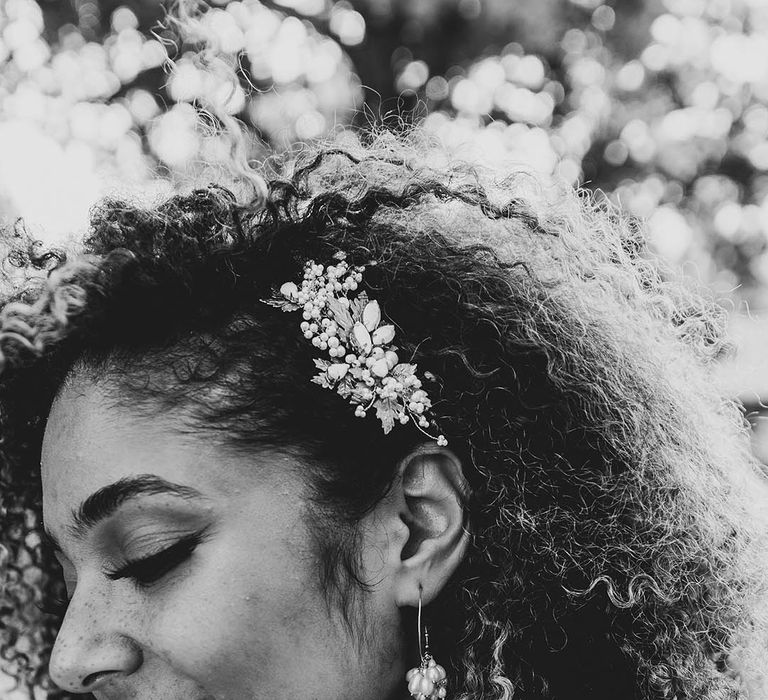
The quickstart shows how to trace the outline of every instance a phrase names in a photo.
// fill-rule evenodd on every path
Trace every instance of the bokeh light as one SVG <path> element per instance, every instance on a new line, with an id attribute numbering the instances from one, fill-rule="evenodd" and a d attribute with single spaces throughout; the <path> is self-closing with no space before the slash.
<path id="1" fill-rule="evenodd" d="M 365 38 L 365 20 L 350 5 L 316 0 L 285 1 L 272 8 L 255 0 L 228 2 L 211 8 L 183 35 L 176 35 L 172 23 L 162 29 L 142 25 L 138 6 L 118 5 L 106 18 L 102 36 L 94 40 L 102 10 L 94 3 L 80 3 L 77 23 L 62 23 L 55 41 L 47 39 L 42 9 L 32 0 L 8 0 L 0 6 L 0 142 L 4 144 L 0 185 L 3 221 L 21 215 L 47 239 L 57 240 L 85 227 L 91 205 L 110 191 L 160 192 L 192 178 L 196 169 L 214 154 L 227 159 L 229 150 L 214 148 L 201 128 L 200 111 L 213 108 L 241 119 L 254 128 L 253 155 L 258 156 L 267 146 L 287 147 L 298 140 L 316 138 L 345 123 L 360 101 L 360 86 L 342 47 L 360 44 Z M 280 7 L 306 17 L 328 14 L 330 34 L 322 34 L 306 19 L 279 11 Z M 46 177 L 32 178 L 34 170 L 44 171 Z"/>
<path id="2" fill-rule="evenodd" d="M 458 153 L 472 153 L 591 189 L 648 223 L 649 241 L 656 252 L 706 282 L 736 309 L 768 309 L 768 4 L 763 0 L 641 0 L 635 4 L 592 0 L 434 0 L 215 0 L 195 23 L 182 32 L 171 22 L 159 27 L 159 4 L 126 1 L 121 5 L 82 0 L 69 8 L 30 0 L 5 0 L 0 6 L 0 144 L 0 213 L 6 222 L 21 214 L 45 236 L 55 240 L 86 224 L 89 206 L 107 191 L 161 192 L 189 181 L 230 155 L 215 139 L 215 121 L 203 115 L 211 108 L 237 120 L 252 132 L 251 158 L 335 131 L 352 122 L 368 124 L 379 110 L 394 119 L 403 109 Z"/>

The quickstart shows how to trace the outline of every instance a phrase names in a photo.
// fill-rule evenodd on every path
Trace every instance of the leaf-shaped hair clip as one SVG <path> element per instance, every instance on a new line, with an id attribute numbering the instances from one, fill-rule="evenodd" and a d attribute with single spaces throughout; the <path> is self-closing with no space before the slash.
<path id="1" fill-rule="evenodd" d="M 364 266 L 349 266 L 343 253 L 339 253 L 335 264 L 324 266 L 311 260 L 305 263 L 302 283 L 285 282 L 274 298 L 263 301 L 287 312 L 302 311 L 301 332 L 323 355 L 314 361 L 318 372 L 311 381 L 336 392 L 355 406 L 355 415 L 362 418 L 374 409 L 385 433 L 389 433 L 397 422 L 404 424 L 411 422 L 424 434 L 442 446 L 447 445 L 447 439 L 441 434 L 434 435 L 435 426 L 429 415 L 432 404 L 417 374 L 417 365 L 400 362 L 394 342 L 396 333 L 395 326 L 385 322 L 378 301 L 370 299 L 365 291 L 357 291 L 363 279 Z"/>

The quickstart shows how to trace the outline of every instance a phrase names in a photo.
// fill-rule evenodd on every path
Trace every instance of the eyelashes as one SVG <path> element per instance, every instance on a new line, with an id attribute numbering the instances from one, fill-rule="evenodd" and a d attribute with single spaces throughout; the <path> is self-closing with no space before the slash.
<path id="1" fill-rule="evenodd" d="M 42 604 L 36 604 L 36 607 L 43 613 L 47 615 L 51 615 L 57 618 L 63 618 L 67 610 L 70 601 L 65 597 L 57 595 L 47 595 Z"/>
<path id="2" fill-rule="evenodd" d="M 189 558 L 203 538 L 203 531 L 183 538 L 164 550 L 144 558 L 125 561 L 113 569 L 104 572 L 107 577 L 113 581 L 125 579 L 129 579 L 139 588 L 147 587 L 157 582 Z"/>
<path id="3" fill-rule="evenodd" d="M 125 579 L 131 580 L 137 588 L 142 589 L 147 588 L 161 579 L 187 560 L 204 538 L 207 528 L 200 532 L 184 537 L 169 547 L 147 557 L 122 562 L 112 569 L 103 572 L 110 579 L 114 581 Z M 45 614 L 52 615 L 60 619 L 64 617 L 70 602 L 67 596 L 58 590 L 47 595 L 42 603 L 37 603 L 36 607 Z"/>

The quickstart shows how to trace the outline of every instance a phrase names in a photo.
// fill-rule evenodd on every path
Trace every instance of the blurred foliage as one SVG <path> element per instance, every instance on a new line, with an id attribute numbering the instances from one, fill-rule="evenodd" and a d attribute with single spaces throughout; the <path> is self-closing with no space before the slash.
<path id="1" fill-rule="evenodd" d="M 674 265 L 682 265 L 736 304 L 768 309 L 768 0 L 211 0 L 206 12 L 183 31 L 166 19 L 166 6 L 153 0 L 0 0 L 0 220 L 11 222 L 21 214 L 41 237 L 55 239 L 85 226 L 89 207 L 103 194 L 115 191 L 159 196 L 231 156 L 200 114 L 211 103 L 254 130 L 253 159 L 351 123 L 399 125 L 402 120 L 419 120 L 459 153 L 469 149 L 489 160 L 515 160 L 546 175 L 555 175 L 594 191 L 648 221 L 651 245 Z M 768 461 L 768 424 L 758 400 L 754 412 L 757 453 Z M 0 695 L 10 700 L 29 697 L 0 675 Z"/>
<path id="2" fill-rule="evenodd" d="M 90 205 L 108 191 L 161 195 L 231 155 L 199 115 L 209 102 L 254 130 L 253 159 L 346 125 L 419 120 L 458 152 L 473 150 L 489 160 L 511 160 L 593 190 L 648 221 L 651 245 L 673 264 L 681 264 L 735 302 L 768 309 L 768 0 L 212 0 L 204 14 L 183 31 L 166 19 L 164 4 L 151 0 L 0 0 L 0 218 L 10 222 L 21 214 L 41 236 L 55 239 L 84 226 Z M 0 675 L 0 695 L 9 700 L 28 696 Z M 768 460 L 768 420 L 762 419 L 762 458 Z"/>
<path id="3" fill-rule="evenodd" d="M 217 0 L 183 35 L 165 19 L 164 5 L 150 0 L 39 0 L 0 0 L 0 207 L 7 219 L 20 213 L 55 234 L 81 225 L 89 204 L 108 188 L 159 191 L 177 185 L 199 167 L 228 158 L 228 152 L 200 126 L 199 108 L 212 101 L 254 130 L 264 144 L 280 149 L 347 124 L 419 119 L 456 149 L 468 144 L 491 160 L 504 156 L 595 190 L 648 221 L 652 245 L 674 264 L 685 264 L 719 292 L 759 308 L 768 302 L 768 0 L 355 0 Z M 265 153 L 255 140 L 253 158 Z M 225 79 L 235 69 L 239 83 Z"/>

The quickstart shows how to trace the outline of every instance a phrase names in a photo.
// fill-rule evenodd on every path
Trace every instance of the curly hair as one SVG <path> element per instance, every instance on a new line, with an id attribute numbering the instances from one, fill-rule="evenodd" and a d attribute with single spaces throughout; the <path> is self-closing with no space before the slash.
<path id="1" fill-rule="evenodd" d="M 359 577 L 357 523 L 389 490 L 398 460 L 422 438 L 414 428 L 399 427 L 386 437 L 373 417 L 361 421 L 340 397 L 311 383 L 313 352 L 291 316 L 261 302 L 284 281 L 299 278 L 304 260 L 327 261 L 343 250 L 352 264 L 368 264 L 365 285 L 397 325 L 402 354 L 435 378 L 429 388 L 435 418 L 463 463 L 471 492 L 465 507 L 472 536 L 466 559 L 430 608 L 434 654 L 445 660 L 457 700 L 507 700 L 612 698 L 725 700 L 745 697 L 744 679 L 767 665 L 768 518 L 759 500 L 767 485 L 749 451 L 747 428 L 739 406 L 724 396 L 713 379 L 714 360 L 727 350 L 722 309 L 660 268 L 647 253 L 640 226 L 583 193 L 543 187 L 531 174 L 493 172 L 440 158 L 423 140 L 383 135 L 368 144 L 313 145 L 265 169 L 266 197 L 242 204 L 224 187 L 212 185 L 149 207 L 108 199 L 96 209 L 82 251 L 47 256 L 12 239 L 5 272 L 16 281 L 0 312 L 0 492 L 2 496 L 0 631 L 3 665 L 23 683 L 49 686 L 44 667 L 59 618 L 37 610 L 61 586 L 50 556 L 39 544 L 40 501 L 39 460 L 44 421 L 55 394 L 74 370 L 105 378 L 131 397 L 136 410 L 175 412 L 183 430 L 209 432 L 247 451 L 271 445 L 302 456 L 316 494 L 313 507 L 324 587 L 343 609 L 366 589 Z"/>

